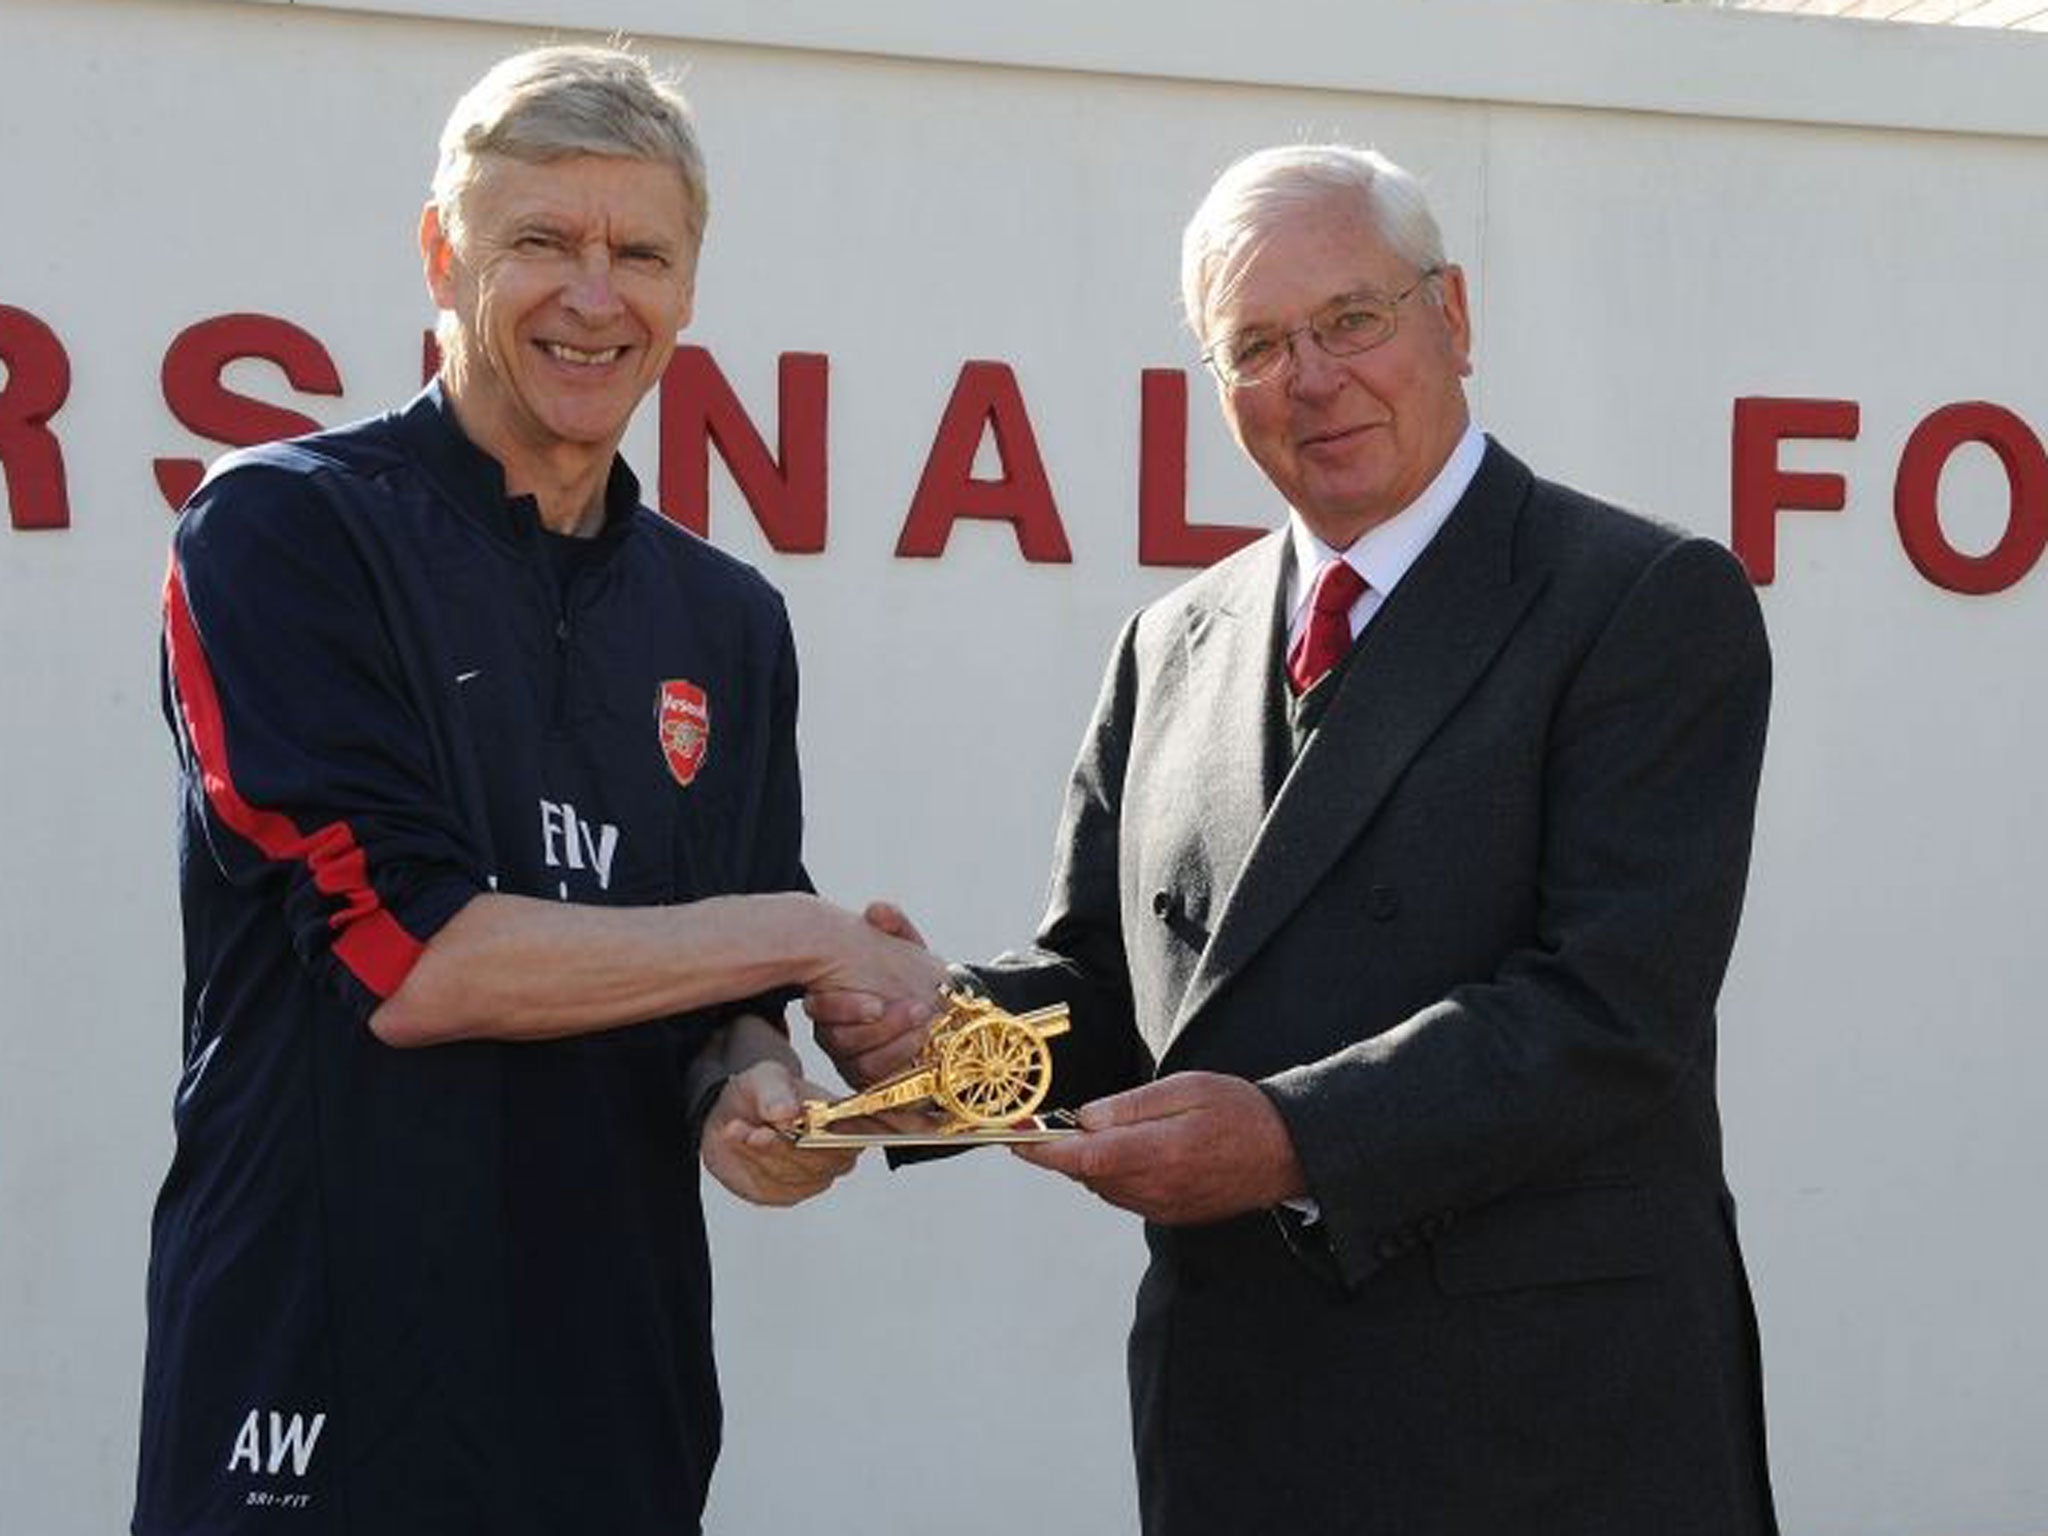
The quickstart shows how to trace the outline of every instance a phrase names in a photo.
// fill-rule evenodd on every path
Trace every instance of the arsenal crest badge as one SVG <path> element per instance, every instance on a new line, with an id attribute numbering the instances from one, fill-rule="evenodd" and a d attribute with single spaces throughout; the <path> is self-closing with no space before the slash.
<path id="1" fill-rule="evenodd" d="M 689 681 L 676 679 L 663 682 L 658 693 L 656 711 L 659 743 L 670 772 L 679 785 L 687 787 L 694 781 L 707 756 L 710 730 L 707 697 L 701 688 Z"/>

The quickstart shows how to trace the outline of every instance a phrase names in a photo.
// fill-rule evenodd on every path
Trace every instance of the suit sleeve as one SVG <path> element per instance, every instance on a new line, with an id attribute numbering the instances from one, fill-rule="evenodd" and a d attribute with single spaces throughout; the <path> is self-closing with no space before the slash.
<path id="1" fill-rule="evenodd" d="M 1056 841 L 1047 909 L 1034 945 L 970 970 L 974 979 L 1009 1010 L 1019 1011 L 1063 1001 L 1069 1004 L 1073 1027 L 1054 1039 L 1052 1106 L 1069 1107 L 1133 1086 L 1151 1076 L 1150 1058 L 1136 1030 L 1122 929 L 1119 870 L 1120 809 L 1137 693 L 1136 617 L 1121 633 L 1070 779 Z"/>
<path id="2" fill-rule="evenodd" d="M 1389 1030 L 1265 1081 L 1289 1125 L 1344 1279 L 1355 1284 L 1373 1271 L 1388 1246 L 1570 1163 L 1667 1108 L 1691 1074 L 1712 1071 L 1715 1002 L 1735 935 L 1745 885 L 1769 700 L 1770 660 L 1757 600 L 1738 567 L 1719 545 L 1692 539 L 1672 545 L 1646 567 L 1616 607 L 1560 695 L 1543 763 L 1543 815 L 1534 932 L 1489 975 L 1459 987 Z"/>
<path id="3" fill-rule="evenodd" d="M 163 704 L 180 758 L 191 857 L 208 857 L 228 884 L 274 895 L 298 958 L 363 1020 L 400 985 L 432 935 L 481 888 L 481 861 L 463 831 L 433 762 L 432 734 L 412 701 L 371 573 L 309 474 L 252 464 L 209 480 L 180 517 L 164 595 Z"/>

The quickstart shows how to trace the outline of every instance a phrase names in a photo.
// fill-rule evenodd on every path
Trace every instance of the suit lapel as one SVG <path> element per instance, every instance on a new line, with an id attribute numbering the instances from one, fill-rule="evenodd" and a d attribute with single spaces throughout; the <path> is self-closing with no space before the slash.
<path id="1" fill-rule="evenodd" d="M 1512 567 L 1512 533 L 1533 477 L 1499 446 L 1490 444 L 1480 470 L 1448 521 L 1367 628 L 1319 728 L 1292 767 L 1243 858 L 1240 871 L 1178 1010 L 1168 1043 L 1181 1034 L 1222 986 L 1272 938 L 1371 819 L 1407 766 L 1479 680 L 1544 583 L 1540 574 L 1517 576 Z M 1278 667 L 1270 633 L 1257 645 L 1242 645 L 1244 669 Z M 1241 699 L 1252 696 L 1249 678 L 1237 680 Z M 1223 810 L 1234 820 L 1244 809 L 1233 802 Z"/>
<path id="2" fill-rule="evenodd" d="M 1217 890 L 1227 890 L 1242 869 L 1278 785 L 1280 766 L 1271 761 L 1265 719 L 1278 660 L 1275 637 L 1287 548 L 1285 527 L 1263 539 L 1230 586 L 1219 592 L 1211 605 L 1189 611 L 1184 638 L 1187 686 L 1177 709 L 1184 719 L 1215 723 L 1204 744 L 1199 833 L 1204 863 Z"/>

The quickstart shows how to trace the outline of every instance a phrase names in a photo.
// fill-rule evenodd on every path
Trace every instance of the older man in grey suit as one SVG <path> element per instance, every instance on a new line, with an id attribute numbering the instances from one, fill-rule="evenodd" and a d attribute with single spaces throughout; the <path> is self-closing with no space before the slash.
<path id="1" fill-rule="evenodd" d="M 1149 1533 L 1383 1533 L 1387 1536 L 1746 1536 L 1773 1530 L 1754 1324 L 1722 1168 L 1715 1086 L 1715 1004 L 1741 908 L 1768 705 L 1769 654 L 1754 595 L 1727 552 L 1540 479 L 1472 425 L 1464 393 L 1472 340 L 1467 290 L 1413 177 L 1374 153 L 1325 146 L 1256 153 L 1220 177 L 1184 237 L 1184 298 L 1232 432 L 1290 507 L 1285 525 L 1135 616 L 1120 638 L 1066 799 L 1048 912 L 1035 947 L 977 972 L 1011 1006 L 1070 998 L 1077 1024 L 1057 1049 L 1056 1088 L 1081 1108 L 1082 1137 L 1021 1153 L 1145 1218 L 1151 1261 L 1139 1293 L 1129 1355 L 1142 1510 Z M 826 1045 L 856 1075 L 879 1069 L 901 1045 L 844 997 L 816 1000 Z"/>

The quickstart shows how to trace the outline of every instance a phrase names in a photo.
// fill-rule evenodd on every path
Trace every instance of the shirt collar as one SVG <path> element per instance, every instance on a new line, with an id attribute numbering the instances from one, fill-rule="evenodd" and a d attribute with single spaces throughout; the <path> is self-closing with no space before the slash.
<path id="1" fill-rule="evenodd" d="M 1436 476 L 1414 501 L 1358 538 L 1346 551 L 1334 550 L 1313 533 L 1299 513 L 1290 510 L 1289 531 L 1288 617 L 1292 625 L 1309 600 L 1314 575 L 1331 559 L 1343 559 L 1353 567 L 1382 601 L 1389 596 L 1449 517 L 1475 477 L 1485 450 L 1485 438 L 1476 424 L 1469 424 Z"/>
<path id="2" fill-rule="evenodd" d="M 482 518 L 497 532 L 522 540 L 531 538 L 540 528 L 537 505 L 531 495 L 507 496 L 501 463 L 465 435 L 438 376 L 427 385 L 396 418 L 400 434 L 434 481 L 464 510 Z M 608 547 L 617 543 L 630 529 L 640 502 L 640 484 L 622 456 L 614 455 L 605 490 L 606 516 L 596 542 Z"/>

